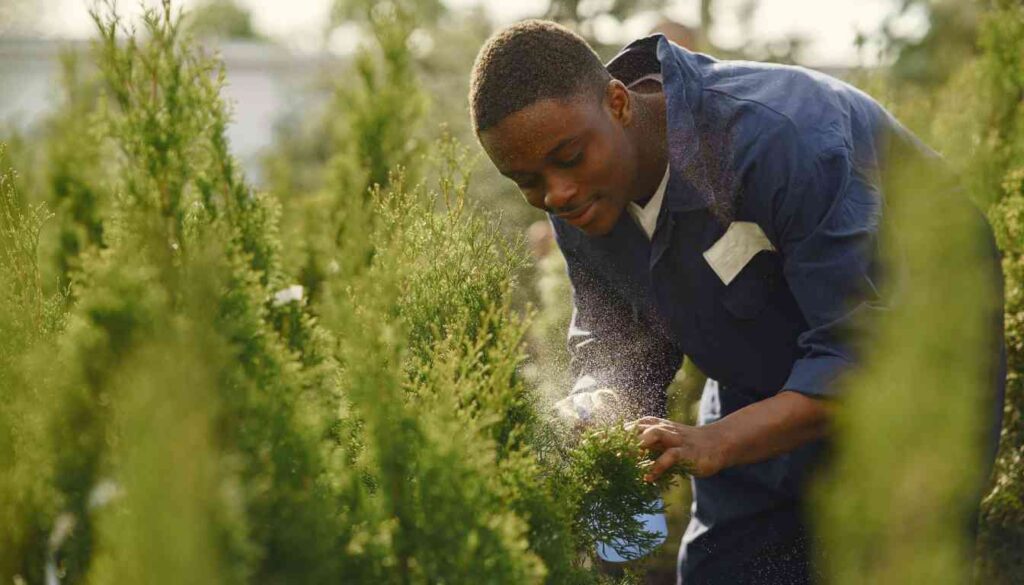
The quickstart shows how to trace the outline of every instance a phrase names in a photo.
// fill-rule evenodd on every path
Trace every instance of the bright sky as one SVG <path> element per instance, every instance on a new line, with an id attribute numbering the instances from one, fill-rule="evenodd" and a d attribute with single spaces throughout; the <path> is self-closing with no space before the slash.
<path id="1" fill-rule="evenodd" d="M 810 65 L 852 65 L 859 61 L 853 42 L 858 31 L 875 32 L 883 18 L 892 12 L 897 0 L 760 0 L 749 33 L 761 42 L 784 38 L 795 33 L 808 39 L 803 60 Z M 316 49 L 319 45 L 324 24 L 327 20 L 332 0 L 237 0 L 252 11 L 255 26 L 262 32 L 296 49 Z M 89 0 L 40 0 L 46 34 L 65 37 L 83 37 L 92 34 L 92 23 L 88 15 Z M 444 0 L 451 7 L 466 7 L 483 3 L 496 22 L 504 23 L 541 14 L 548 0 Z M 737 15 L 746 0 L 716 0 L 712 40 L 723 47 L 741 45 L 745 34 L 739 25 Z M 654 22 L 650 16 L 635 18 L 619 27 L 614 21 L 596 25 L 595 32 L 602 41 L 623 43 L 645 34 Z M 668 17 L 694 27 L 699 21 L 699 0 L 673 0 L 667 12 Z M 918 13 L 902 19 L 896 26 L 908 32 L 923 32 L 924 20 Z M 138 2 L 121 0 L 120 4 L 127 15 L 138 12 Z M 873 62 L 873 54 L 864 54 L 865 63 Z M 194 5 L 197 0 L 184 0 L 184 6 Z M 346 39 L 334 39 L 344 45 Z"/>

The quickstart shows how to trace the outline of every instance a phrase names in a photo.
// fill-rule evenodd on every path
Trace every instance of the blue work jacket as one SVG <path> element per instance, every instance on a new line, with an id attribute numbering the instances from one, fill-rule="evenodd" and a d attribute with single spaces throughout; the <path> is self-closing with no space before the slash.
<path id="1" fill-rule="evenodd" d="M 699 422 L 705 424 L 786 389 L 821 398 L 835 395 L 837 378 L 858 359 L 851 341 L 886 305 L 878 252 L 884 204 L 882 194 L 887 156 L 938 162 L 938 157 L 865 93 L 829 76 L 798 67 L 715 59 L 680 47 L 659 34 L 632 42 L 606 66 L 611 74 L 625 83 L 660 71 L 667 108 L 669 179 L 653 239 L 649 240 L 629 214 L 623 212 L 610 234 L 592 238 L 555 216 L 550 218 L 572 282 L 574 310 L 568 338 L 573 372 L 622 389 L 645 414 L 663 415 L 666 389 L 686 355 L 714 382 L 706 385 Z M 695 480 L 692 516 L 680 554 L 683 575 L 720 547 L 728 545 L 728 533 L 756 538 L 744 521 L 798 506 L 805 474 L 823 447 L 819 442 L 765 462 L 730 468 L 710 478 Z M 773 248 L 760 251 L 726 284 L 703 255 L 722 237 L 732 222 L 756 222 Z"/>

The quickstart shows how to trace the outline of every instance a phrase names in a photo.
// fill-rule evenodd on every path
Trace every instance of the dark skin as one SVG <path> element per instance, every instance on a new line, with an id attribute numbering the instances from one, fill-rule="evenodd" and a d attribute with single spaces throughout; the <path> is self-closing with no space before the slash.
<path id="1" fill-rule="evenodd" d="M 544 99 L 512 114 L 478 135 L 484 150 L 501 173 L 517 183 L 529 205 L 558 215 L 590 237 L 608 234 L 631 201 L 647 199 L 655 192 L 667 166 L 666 105 L 658 84 L 634 92 L 617 80 L 611 80 L 601 96 L 586 94 L 570 99 Z M 648 416 L 627 424 L 637 432 L 642 446 L 659 455 L 645 477 L 652 482 L 676 463 L 684 463 L 695 477 L 708 477 L 730 467 L 767 460 L 825 436 L 829 432 L 832 404 L 786 389 L 772 397 L 747 406 L 711 424 L 697 427 Z"/>
<path id="2" fill-rule="evenodd" d="M 620 81 L 612 80 L 603 96 L 583 95 L 571 100 L 542 100 L 508 116 L 497 125 L 480 133 L 480 140 L 486 152 L 502 174 L 516 182 L 530 206 L 559 215 L 590 236 L 604 235 L 610 231 L 629 202 L 652 195 L 662 178 L 667 161 L 665 102 L 661 94 L 630 93 Z"/>

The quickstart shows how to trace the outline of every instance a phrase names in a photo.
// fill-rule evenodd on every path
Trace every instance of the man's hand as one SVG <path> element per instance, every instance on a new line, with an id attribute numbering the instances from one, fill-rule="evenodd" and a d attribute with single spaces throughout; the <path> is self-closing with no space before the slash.
<path id="1" fill-rule="evenodd" d="M 685 464 L 694 477 L 706 477 L 717 473 L 726 468 L 765 461 L 827 436 L 830 431 L 834 405 L 822 399 L 807 396 L 795 391 L 785 390 L 773 396 L 744 407 L 706 426 L 694 427 L 652 417 L 642 418 L 627 425 L 636 430 L 644 447 L 661 454 L 649 471 L 648 476 L 651 482 L 677 462 Z"/>
<path id="2" fill-rule="evenodd" d="M 660 476 L 676 464 L 682 464 L 692 476 L 700 478 L 714 475 L 725 467 L 725 456 L 721 442 L 708 427 L 694 427 L 655 417 L 645 417 L 627 424 L 627 428 L 635 429 L 639 437 L 642 447 L 660 454 L 649 469 L 644 479 L 649 482 L 654 482 Z"/>
<path id="3" fill-rule="evenodd" d="M 591 391 L 574 393 L 556 403 L 553 408 L 558 418 L 576 429 L 580 429 L 595 423 L 611 422 L 622 416 L 622 404 L 617 392 L 610 388 L 605 387 Z"/>

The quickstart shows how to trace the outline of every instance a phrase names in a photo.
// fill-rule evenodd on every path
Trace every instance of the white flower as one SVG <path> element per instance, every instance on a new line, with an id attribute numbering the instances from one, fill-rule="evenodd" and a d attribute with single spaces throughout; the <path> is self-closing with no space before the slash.
<path id="1" fill-rule="evenodd" d="M 112 501 L 121 495 L 121 488 L 117 483 L 109 479 L 104 479 L 97 483 L 90 492 L 88 502 L 90 508 L 99 508 L 105 506 Z"/>
<path id="2" fill-rule="evenodd" d="M 273 299 L 273 306 L 277 307 L 292 302 L 302 302 L 304 295 L 304 288 L 300 285 L 292 285 L 275 293 Z"/>

